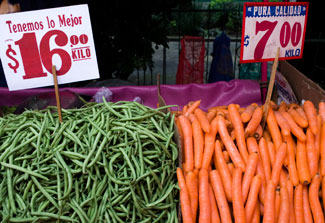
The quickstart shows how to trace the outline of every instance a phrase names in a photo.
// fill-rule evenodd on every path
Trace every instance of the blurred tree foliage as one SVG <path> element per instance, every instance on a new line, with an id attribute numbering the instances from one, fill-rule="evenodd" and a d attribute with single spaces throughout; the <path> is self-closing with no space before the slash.
<path id="1" fill-rule="evenodd" d="M 88 4 L 89 8 L 97 56 L 101 79 L 118 78 L 126 80 L 131 73 L 137 68 L 146 70 L 153 67 L 152 56 L 154 52 L 153 46 L 162 45 L 168 47 L 167 40 L 168 27 L 170 27 L 170 19 L 171 9 L 177 6 L 180 1 L 168 0 L 143 0 L 139 1 L 129 0 L 116 0 L 104 1 L 82 0 L 65 0 L 65 5 Z"/>

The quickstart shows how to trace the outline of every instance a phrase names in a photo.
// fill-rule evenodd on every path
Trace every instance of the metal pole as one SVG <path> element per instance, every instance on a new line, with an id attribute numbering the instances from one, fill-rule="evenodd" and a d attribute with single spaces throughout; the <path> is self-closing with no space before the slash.
<path id="1" fill-rule="evenodd" d="M 163 84 L 166 84 L 166 48 L 164 45 L 163 50 Z"/>
<path id="2" fill-rule="evenodd" d="M 210 27 L 210 21 L 211 23 L 210 19 L 211 13 L 210 9 L 210 5 L 209 4 L 208 11 L 208 26 L 207 41 L 208 39 L 207 44 L 207 52 L 206 56 L 207 54 L 206 69 L 206 73 L 205 82 L 208 82 L 209 70 L 209 41 L 210 43 L 209 38 L 210 31 L 209 33 Z"/>
<path id="3" fill-rule="evenodd" d="M 235 79 L 238 79 L 239 75 L 239 74 L 236 73 L 237 57 L 237 50 L 238 42 L 236 41 L 235 45 L 235 54 L 234 69 L 234 73 Z M 236 34 L 236 39 L 237 41 L 238 37 L 238 32 L 239 34 L 238 29 L 237 27 L 236 31 L 237 29 Z M 240 16 L 240 5 L 238 5 L 238 9 L 237 12 Z"/>

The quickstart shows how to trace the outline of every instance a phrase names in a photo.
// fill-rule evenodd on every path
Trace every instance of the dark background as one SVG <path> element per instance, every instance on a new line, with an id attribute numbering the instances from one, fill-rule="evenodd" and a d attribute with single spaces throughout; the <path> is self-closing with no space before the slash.
<path id="1" fill-rule="evenodd" d="M 126 80 L 130 74 L 135 69 L 149 69 L 153 67 L 152 56 L 154 49 L 152 45 L 162 45 L 168 47 L 168 42 L 167 37 L 170 26 L 171 10 L 180 5 L 188 5 L 192 2 L 188 0 L 177 1 L 169 0 L 142 0 L 138 1 L 128 0 L 113 0 L 107 1 L 79 0 L 11 0 L 10 3 L 20 3 L 21 7 L 21 11 L 49 8 L 79 4 L 88 4 L 89 6 L 99 68 L 101 75 L 101 79 L 117 78 Z M 308 77 L 325 89 L 325 59 L 324 55 L 325 47 L 325 24 L 324 9 L 322 1 L 313 0 L 309 1 L 309 8 L 303 58 L 298 60 L 289 60 L 289 62 Z"/>

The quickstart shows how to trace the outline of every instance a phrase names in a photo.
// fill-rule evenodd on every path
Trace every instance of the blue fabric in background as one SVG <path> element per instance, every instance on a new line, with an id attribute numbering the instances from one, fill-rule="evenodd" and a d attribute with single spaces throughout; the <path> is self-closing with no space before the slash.
<path id="1" fill-rule="evenodd" d="M 213 50 L 212 54 L 213 58 L 210 68 L 209 74 L 208 83 L 211 83 L 219 81 L 228 81 L 234 79 L 233 64 L 230 48 L 230 39 L 223 31 L 220 35 L 215 38 L 213 46 Z"/>

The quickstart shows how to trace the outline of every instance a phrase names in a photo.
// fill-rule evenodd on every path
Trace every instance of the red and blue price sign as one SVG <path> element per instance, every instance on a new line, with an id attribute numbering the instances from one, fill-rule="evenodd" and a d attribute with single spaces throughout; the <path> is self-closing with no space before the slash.
<path id="1" fill-rule="evenodd" d="M 279 60 L 295 59 L 302 58 L 308 11 L 308 2 L 285 2 L 276 2 L 272 3 L 244 3 L 243 23 L 240 61 L 241 63 L 252 62 L 270 61 L 274 59 L 276 54 L 276 50 L 279 46 L 280 50 Z"/>
<path id="2" fill-rule="evenodd" d="M 11 14 L 0 16 L 0 28 L 2 31 L 0 38 L 0 54 L 9 90 L 15 90 L 46 86 L 53 85 L 52 69 L 52 65 L 56 65 L 58 78 L 60 84 L 99 78 L 99 74 L 95 49 L 92 33 L 89 13 L 87 5 L 72 6 Z"/>

